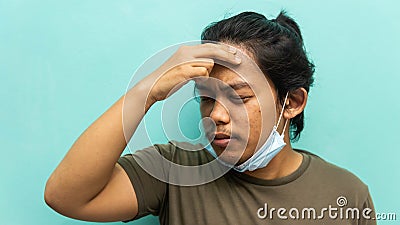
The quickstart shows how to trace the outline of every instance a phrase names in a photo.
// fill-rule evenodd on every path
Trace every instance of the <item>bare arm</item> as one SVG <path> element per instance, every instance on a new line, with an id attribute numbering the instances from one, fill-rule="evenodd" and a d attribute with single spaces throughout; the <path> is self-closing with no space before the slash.
<path id="1" fill-rule="evenodd" d="M 124 170 L 116 163 L 122 152 L 126 146 L 126 142 L 123 131 L 122 115 L 122 111 L 124 99 L 132 105 L 141 106 L 145 106 L 145 96 L 139 93 L 146 92 L 142 86 L 136 86 L 123 96 L 114 104 L 90 126 L 84 132 L 76 141 L 49 179 L 46 185 L 45 198 L 47 204 L 60 213 L 69 217 L 83 220 L 98 221 L 115 221 L 129 219 L 137 214 L 137 202 L 135 194 L 130 181 Z M 144 109 L 142 110 L 130 110 L 132 113 L 129 118 L 125 117 L 125 123 L 131 126 L 126 130 L 128 139 L 133 134 L 144 115 Z M 148 104 L 147 110 L 151 104 Z"/>
<path id="2" fill-rule="evenodd" d="M 85 130 L 72 146 L 64 158 L 47 181 L 45 192 L 45 201 L 52 208 L 63 215 L 81 220 L 96 221 L 118 221 L 132 219 L 138 212 L 138 206 L 136 194 L 128 177 L 124 170 L 116 163 L 129 140 L 137 128 L 143 117 L 152 104 L 168 97 L 170 91 L 194 77 L 202 76 L 207 77 L 214 64 L 212 58 L 217 58 L 235 64 L 241 63 L 235 57 L 235 51 L 225 46 L 210 44 L 201 45 L 181 48 L 163 65 L 131 89 Z M 129 115 L 122 117 L 123 113 Z"/>

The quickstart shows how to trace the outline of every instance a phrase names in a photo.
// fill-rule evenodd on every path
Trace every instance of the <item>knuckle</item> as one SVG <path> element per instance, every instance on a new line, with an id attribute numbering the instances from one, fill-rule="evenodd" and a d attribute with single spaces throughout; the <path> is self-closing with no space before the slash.
<path id="1" fill-rule="evenodd" d="M 174 68 L 177 73 L 179 73 L 183 71 L 184 69 L 184 65 L 178 65 Z"/>
<path id="2" fill-rule="evenodd" d="M 186 52 L 188 50 L 188 46 L 180 46 L 177 51 L 177 52 L 182 53 Z"/>
<path id="3" fill-rule="evenodd" d="M 219 45 L 211 43 L 205 43 L 204 46 L 209 51 L 213 53 L 214 53 L 219 50 L 220 50 L 220 49 Z"/>
<path id="4" fill-rule="evenodd" d="M 215 54 L 217 54 L 222 57 L 228 59 L 232 58 L 234 56 L 225 51 L 221 49 L 218 49 Z"/>
<path id="5" fill-rule="evenodd" d="M 206 47 L 211 47 L 209 48 L 214 47 L 214 44 L 210 43 L 209 43 L 204 43 L 203 46 Z"/>
<path id="6" fill-rule="evenodd" d="M 207 75 L 208 73 L 208 72 L 207 68 L 203 67 L 200 68 L 201 74 L 202 75 Z"/>

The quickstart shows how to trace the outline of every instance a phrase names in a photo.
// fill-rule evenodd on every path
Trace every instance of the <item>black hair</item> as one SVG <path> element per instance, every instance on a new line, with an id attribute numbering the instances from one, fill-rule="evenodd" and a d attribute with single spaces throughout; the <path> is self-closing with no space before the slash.
<path id="1" fill-rule="evenodd" d="M 274 84 L 280 104 L 282 105 L 287 92 L 290 92 L 302 87 L 308 92 L 313 83 L 314 64 L 308 59 L 299 26 L 285 11 L 281 11 L 277 17 L 269 20 L 264 15 L 253 12 L 243 12 L 237 15 L 212 23 L 204 29 L 201 35 L 202 40 L 216 41 L 236 45 L 243 47 L 253 55 L 255 61 L 261 70 Z M 304 127 L 304 111 L 299 114 L 290 120 L 290 124 L 291 140 L 296 141 L 300 138 L 300 134 Z"/>

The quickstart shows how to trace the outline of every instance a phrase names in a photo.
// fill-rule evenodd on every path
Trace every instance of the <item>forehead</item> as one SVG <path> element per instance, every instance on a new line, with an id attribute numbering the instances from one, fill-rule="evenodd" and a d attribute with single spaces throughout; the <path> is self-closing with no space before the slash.
<path id="1" fill-rule="evenodd" d="M 225 83 L 232 82 L 245 82 L 245 80 L 240 76 L 232 70 L 226 67 L 221 65 L 215 64 L 209 76 L 213 78 L 215 78 Z"/>
<path id="2" fill-rule="evenodd" d="M 251 90 L 251 88 L 252 84 L 243 77 L 242 77 L 233 71 L 232 70 L 220 65 L 215 65 L 212 70 L 212 71 L 209 76 L 211 78 L 207 79 L 202 79 L 198 81 L 196 85 L 198 89 L 211 89 L 217 86 L 218 86 L 219 89 L 229 89 L 229 87 L 235 90 L 243 89 L 247 89 Z"/>
<path id="3" fill-rule="evenodd" d="M 274 90 L 275 86 L 268 76 L 262 72 L 256 62 L 253 54 L 242 47 L 242 46 L 230 43 L 225 43 L 234 47 L 238 50 L 236 54 L 241 60 L 240 64 L 232 67 L 232 70 L 230 64 L 218 64 L 216 62 L 209 76 L 209 77 L 213 79 L 200 79 L 201 81 L 208 80 L 204 84 L 205 90 L 210 89 L 218 88 L 217 86 L 234 86 L 231 84 L 242 83 L 246 83 L 249 88 L 242 87 L 240 90 L 244 91 L 248 90 L 252 91 L 257 95 L 262 95 L 263 93 L 267 93 L 267 95 L 274 95 Z M 203 86 L 198 84 L 203 82 L 196 82 L 196 86 Z M 271 94 L 266 90 L 270 90 Z M 239 89 L 233 88 L 237 91 Z"/>

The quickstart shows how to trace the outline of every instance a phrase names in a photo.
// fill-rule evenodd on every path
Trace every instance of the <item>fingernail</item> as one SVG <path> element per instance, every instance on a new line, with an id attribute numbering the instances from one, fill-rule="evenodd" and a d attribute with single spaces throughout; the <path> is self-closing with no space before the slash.
<path id="1" fill-rule="evenodd" d="M 235 60 L 238 64 L 239 63 L 241 62 L 241 58 L 237 56 L 235 56 Z"/>
<path id="2" fill-rule="evenodd" d="M 231 46 L 229 46 L 229 52 L 234 53 L 236 53 L 236 48 L 235 48 Z"/>

